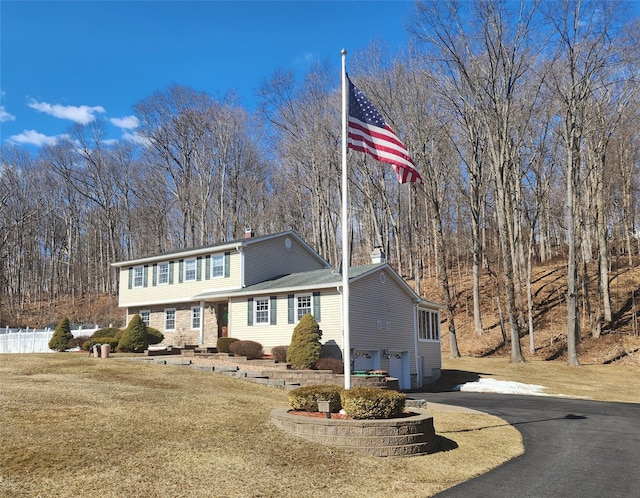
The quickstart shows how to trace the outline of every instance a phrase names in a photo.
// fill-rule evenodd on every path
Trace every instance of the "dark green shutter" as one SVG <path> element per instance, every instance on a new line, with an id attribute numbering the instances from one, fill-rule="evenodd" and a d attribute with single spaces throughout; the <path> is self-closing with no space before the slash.
<path id="1" fill-rule="evenodd" d="M 174 261 L 170 261 L 169 264 L 169 275 L 168 280 L 169 284 L 173 284 L 174 278 Z"/>
<path id="2" fill-rule="evenodd" d="M 247 325 L 252 327 L 253 323 L 253 298 L 248 298 L 247 302 L 248 304 Z"/>
<path id="3" fill-rule="evenodd" d="M 295 323 L 295 316 L 294 295 L 288 295 L 288 323 L 291 324 Z"/>
<path id="4" fill-rule="evenodd" d="M 143 270 L 143 287 L 147 287 L 148 285 L 148 265 L 144 265 Z"/>
<path id="5" fill-rule="evenodd" d="M 224 257 L 224 278 L 228 278 L 230 275 L 230 252 L 225 252 Z"/>
<path id="6" fill-rule="evenodd" d="M 209 280 L 210 278 L 210 274 L 211 256 L 209 255 L 207 255 L 205 259 L 205 280 Z"/>
<path id="7" fill-rule="evenodd" d="M 179 277 L 178 282 L 181 283 L 183 282 L 184 266 L 184 260 L 182 259 L 180 260 L 179 261 Z"/>
<path id="8" fill-rule="evenodd" d="M 320 292 L 314 292 L 313 295 L 313 315 L 316 320 L 316 321 L 320 322 L 321 318 L 320 299 Z"/>
<path id="9" fill-rule="evenodd" d="M 201 257 L 197 257 L 196 262 L 196 280 L 199 281 L 202 279 L 202 259 Z"/>
<path id="10" fill-rule="evenodd" d="M 130 289 L 132 288 L 133 278 L 133 267 L 129 267 L 128 276 L 128 289 Z"/>
<path id="11" fill-rule="evenodd" d="M 152 269 L 152 286 L 156 286 L 157 284 L 157 276 L 158 266 L 157 264 L 153 264 Z"/>
<path id="12" fill-rule="evenodd" d="M 276 325 L 277 323 L 277 296 L 271 296 L 270 299 L 270 324 L 272 325 Z"/>

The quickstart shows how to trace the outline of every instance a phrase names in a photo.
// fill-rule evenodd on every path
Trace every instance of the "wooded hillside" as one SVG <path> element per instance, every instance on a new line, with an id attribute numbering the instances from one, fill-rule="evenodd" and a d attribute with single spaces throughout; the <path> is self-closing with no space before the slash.
<path id="1" fill-rule="evenodd" d="M 374 46 L 349 58 L 349 75 L 406 143 L 426 184 L 398 185 L 392 168 L 355 151 L 349 153 L 351 259 L 354 264 L 366 262 L 374 246 L 382 246 L 390 263 L 425 297 L 445 303 L 443 335 L 447 350 L 468 352 L 468 319 L 483 348 L 495 348 L 494 330 L 504 336 L 514 363 L 529 353 L 517 337 L 538 337 L 548 303 L 542 297 L 552 287 L 536 290 L 544 267 L 554 276 L 553 310 L 565 310 L 552 320 L 555 337 L 565 337 L 567 362 L 577 364 L 580 338 L 609 332 L 638 334 L 619 320 L 623 309 L 632 325 L 637 317 L 633 282 L 625 295 L 613 296 L 623 275 L 634 275 L 640 250 L 640 83 L 640 20 L 630 15 L 625 2 L 587 1 L 498 2 L 481 0 L 470 2 L 420 2 L 411 21 L 412 43 L 406 52 L 390 58 L 383 46 Z M 96 304 L 95 296 L 115 296 L 118 276 L 111 262 L 239 238 L 249 226 L 257 235 L 293 229 L 336 267 L 340 260 L 340 141 L 341 104 L 339 70 L 329 64 L 320 64 L 301 78 L 286 70 L 273 75 L 258 88 L 259 107 L 254 114 L 237 105 L 232 96 L 223 99 L 177 84 L 142 99 L 132 110 L 139 125 L 126 141 L 106 141 L 100 121 L 70 127 L 68 135 L 32 154 L 14 144 L 1 144 L 0 159 L 0 325 L 32 324 L 31 305 L 49 309 L 68 299 L 73 310 Z"/>

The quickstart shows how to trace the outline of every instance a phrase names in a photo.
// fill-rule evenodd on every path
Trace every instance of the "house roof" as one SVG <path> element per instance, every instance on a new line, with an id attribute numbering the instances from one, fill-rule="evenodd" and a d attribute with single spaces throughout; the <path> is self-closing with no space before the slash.
<path id="1" fill-rule="evenodd" d="M 192 300 L 201 300 L 219 297 L 253 295 L 288 292 L 307 291 L 314 289 L 342 287 L 342 274 L 336 269 L 328 268 L 284 275 L 237 290 L 225 291 L 205 292 L 194 296 Z M 412 296 L 416 303 L 433 308 L 441 308 L 441 305 L 420 298 L 406 282 L 386 263 L 372 264 L 350 267 L 349 272 L 349 278 L 350 284 L 373 272 L 384 269 Z"/>
<path id="2" fill-rule="evenodd" d="M 298 235 L 293 230 L 286 231 L 262 236 L 247 237 L 234 240 L 210 245 L 195 247 L 179 250 L 161 253 L 134 259 L 112 263 L 112 267 L 117 267 L 134 266 L 162 261 L 169 259 L 187 258 L 222 251 L 234 250 L 271 239 L 285 236 L 294 238 L 314 256 L 327 267 L 331 265 L 319 255 Z"/>

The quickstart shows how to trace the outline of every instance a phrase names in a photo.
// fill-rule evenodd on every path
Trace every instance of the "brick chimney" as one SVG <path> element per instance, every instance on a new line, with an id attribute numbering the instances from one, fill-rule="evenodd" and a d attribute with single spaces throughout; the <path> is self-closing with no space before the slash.
<path id="1" fill-rule="evenodd" d="M 253 232 L 252 228 L 246 228 L 245 231 L 245 238 L 251 238 L 254 236 L 254 232 Z"/>

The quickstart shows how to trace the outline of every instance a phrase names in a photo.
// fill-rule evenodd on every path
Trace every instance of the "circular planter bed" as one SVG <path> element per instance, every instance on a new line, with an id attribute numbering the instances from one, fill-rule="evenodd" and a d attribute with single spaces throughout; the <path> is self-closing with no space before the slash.
<path id="1" fill-rule="evenodd" d="M 411 456 L 434 452 L 437 447 L 432 415 L 425 410 L 411 407 L 411 412 L 404 417 L 391 419 L 359 420 L 300 416 L 289 412 L 289 408 L 277 408 L 271 412 L 271 420 L 278 427 L 291 435 L 321 444 L 353 450 L 373 456 Z"/>

